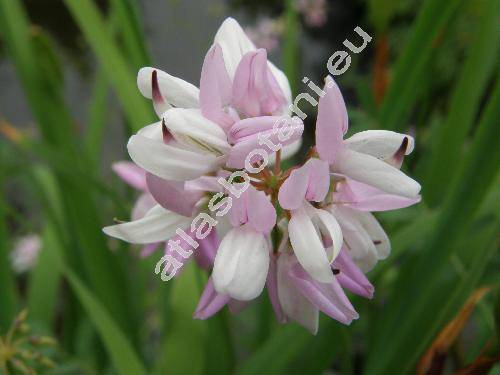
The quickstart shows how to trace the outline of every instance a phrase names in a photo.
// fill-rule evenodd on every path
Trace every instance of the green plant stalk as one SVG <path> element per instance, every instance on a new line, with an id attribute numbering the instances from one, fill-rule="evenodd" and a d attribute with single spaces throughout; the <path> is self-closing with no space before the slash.
<path id="1" fill-rule="evenodd" d="M 489 0 L 484 9 L 484 15 L 478 19 L 477 31 L 474 37 L 458 82 L 453 92 L 449 113 L 444 123 L 436 129 L 433 139 L 431 153 L 423 185 L 425 187 L 424 196 L 429 205 L 434 207 L 442 200 L 446 192 L 447 182 L 453 178 L 457 168 L 456 160 L 460 157 L 465 140 L 472 125 L 483 94 L 494 67 L 498 67 L 500 43 L 500 33 L 497 32 L 500 26 L 500 3 L 496 0 Z"/>

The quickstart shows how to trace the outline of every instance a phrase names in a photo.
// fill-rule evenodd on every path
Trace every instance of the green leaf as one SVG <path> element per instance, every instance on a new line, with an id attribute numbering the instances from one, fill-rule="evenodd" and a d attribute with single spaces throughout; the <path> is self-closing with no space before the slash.
<path id="1" fill-rule="evenodd" d="M 386 129 L 399 130 L 406 128 L 406 119 L 420 92 L 419 87 L 427 81 L 423 76 L 424 71 L 427 64 L 436 50 L 435 40 L 451 18 L 463 0 L 451 0 L 447 1 L 437 0 L 427 0 L 422 6 L 403 51 L 396 64 L 394 76 L 382 103 L 379 118 L 380 126 Z"/>
<path id="2" fill-rule="evenodd" d="M 63 272 L 71 287 L 91 319 L 102 340 L 114 366 L 119 373 L 124 375 L 147 374 L 146 370 L 124 334 L 117 324 L 102 305 L 101 305 L 96 297 L 69 268 L 63 265 Z M 126 310 L 126 305 L 122 307 Z"/>
<path id="3" fill-rule="evenodd" d="M 437 220 L 433 233 L 428 240 L 427 245 L 418 255 L 418 259 L 413 259 L 402 268 L 393 292 L 381 314 L 385 322 L 376 332 L 366 370 L 371 374 L 399 373 L 404 372 L 414 363 L 427 341 L 432 335 L 443 314 L 437 309 L 455 298 L 448 287 L 443 287 L 443 280 L 450 272 L 449 260 L 464 236 L 470 228 L 471 220 L 475 215 L 496 176 L 495 172 L 500 162 L 500 149 L 496 144 L 500 136 L 500 130 L 496 122 L 500 115 L 500 79 L 498 79 L 495 89 L 486 107 L 469 153 L 460 170 L 459 177 L 454 182 L 442 211 Z M 473 272 L 480 273 L 491 248 L 487 243 L 490 235 L 485 234 L 477 240 L 484 239 L 485 243 L 476 247 L 474 242 L 474 251 L 465 264 L 465 269 L 478 268 Z M 456 283 L 450 283 L 455 291 Z M 495 208 L 500 212 L 500 207 Z"/>
<path id="4" fill-rule="evenodd" d="M 108 30 L 101 15 L 96 6 L 91 0 L 65 0 L 64 2 L 82 31 L 87 41 L 95 54 L 114 89 L 121 103 L 123 109 L 131 125 L 133 131 L 136 131 L 154 120 L 152 110 L 149 104 L 140 94 L 136 86 L 136 74 L 127 63 Z"/>
<path id="5" fill-rule="evenodd" d="M 141 67 L 151 65 L 151 59 L 147 50 L 145 42 L 146 39 L 141 26 L 136 2 L 133 0 L 112 0 L 111 3 L 113 9 L 112 10 L 117 16 L 118 24 L 120 33 L 123 35 L 124 45 L 127 55 L 131 60 L 134 68 L 138 69 Z"/>
<path id="6" fill-rule="evenodd" d="M 489 79 L 494 68 L 498 67 L 500 43 L 500 34 L 497 30 L 500 26 L 500 3 L 496 0 L 489 0 L 486 7 L 482 7 L 483 13 L 478 19 L 477 31 L 474 37 L 458 82 L 454 90 L 448 115 L 445 122 L 438 127 L 433 135 L 431 152 L 424 182 L 424 196 L 430 205 L 435 206 L 442 200 L 446 191 L 448 181 L 452 179 L 457 169 L 456 157 L 461 155 L 463 146 L 468 133 L 472 125 Z"/>

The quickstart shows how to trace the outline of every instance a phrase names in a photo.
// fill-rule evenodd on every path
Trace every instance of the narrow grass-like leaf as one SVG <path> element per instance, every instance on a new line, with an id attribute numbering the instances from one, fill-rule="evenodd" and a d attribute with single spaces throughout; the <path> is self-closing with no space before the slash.
<path id="1" fill-rule="evenodd" d="M 136 74 L 127 63 L 124 57 L 114 41 L 105 24 L 102 16 L 93 2 L 89 0 L 64 0 L 65 4 L 84 34 L 86 39 L 100 62 L 121 103 L 123 109 L 131 125 L 133 131 L 136 131 L 146 125 L 153 120 L 152 110 L 146 100 L 142 98 L 136 86 L 135 79 Z"/>
<path id="2" fill-rule="evenodd" d="M 150 65 L 151 63 L 151 59 L 147 50 L 145 42 L 145 38 L 140 21 L 136 4 L 134 0 L 112 0 L 111 3 L 113 10 L 116 13 L 118 22 L 118 26 L 120 33 L 123 37 L 125 49 L 129 58 L 131 59 L 133 68 L 138 69 L 143 66 Z"/>
<path id="3" fill-rule="evenodd" d="M 394 76 L 382 103 L 379 119 L 381 127 L 392 130 L 401 130 L 406 128 L 406 118 L 420 93 L 419 86 L 427 81 L 422 79 L 422 74 L 434 51 L 436 38 L 446 25 L 463 0 L 451 0 L 447 1 L 437 0 L 426 0 L 422 6 L 403 51 L 396 64 Z"/>
<path id="4" fill-rule="evenodd" d="M 91 100 L 89 107 L 89 117 L 88 126 L 85 139 L 85 147 L 89 158 L 94 168 L 97 168 L 101 159 L 102 139 L 109 113 L 107 96 L 108 92 L 108 80 L 104 71 L 99 70 L 96 75 Z"/>
<path id="5" fill-rule="evenodd" d="M 90 317 L 102 340 L 115 368 L 120 374 L 127 375 L 136 375 L 147 374 L 146 370 L 124 334 L 119 327 L 106 310 L 100 303 L 96 297 L 69 268 L 63 266 L 63 272 L 72 289 L 77 296 Z"/>
<path id="6" fill-rule="evenodd" d="M 448 181 L 453 177 L 457 169 L 456 159 L 462 154 L 465 139 L 472 125 L 484 91 L 494 67 L 498 67 L 500 43 L 500 3 L 496 0 L 490 0 L 482 9 L 484 14 L 478 18 L 477 32 L 473 40 L 457 84 L 454 90 L 448 115 L 444 123 L 437 127 L 431 143 L 432 147 L 424 182 L 424 196 L 430 205 L 435 206 L 441 201 L 448 185 Z"/>
<path id="7" fill-rule="evenodd" d="M 500 162 L 500 150 L 496 143 L 500 136 L 500 130 L 496 122 L 500 115 L 500 79 L 497 84 L 484 112 L 473 144 L 455 182 L 436 224 L 434 231 L 425 247 L 411 266 L 401 270 L 395 289 L 382 314 L 386 322 L 380 330 L 376 331 L 373 350 L 370 354 L 367 370 L 370 374 L 380 374 L 400 372 L 412 365 L 417 353 L 414 343 L 427 337 L 434 327 L 429 325 L 429 320 L 437 316 L 436 314 L 429 315 L 429 311 L 435 311 L 436 302 L 445 302 L 449 296 L 447 291 L 439 287 L 449 265 L 448 261 L 460 240 L 470 227 L 471 219 L 477 211 L 495 177 L 495 173 Z M 473 250 L 476 257 L 486 256 L 488 245 Z"/>

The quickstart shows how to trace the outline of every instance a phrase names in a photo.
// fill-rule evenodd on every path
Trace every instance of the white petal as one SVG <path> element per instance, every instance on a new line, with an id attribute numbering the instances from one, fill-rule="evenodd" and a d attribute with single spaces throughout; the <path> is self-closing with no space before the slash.
<path id="1" fill-rule="evenodd" d="M 378 258 L 377 254 L 377 250 L 370 236 L 359 221 L 356 215 L 356 211 L 346 207 L 332 206 L 331 211 L 338 221 L 342 230 L 344 242 L 346 243 L 352 258 L 359 267 L 365 272 L 367 272 L 373 268 L 377 262 Z"/>
<path id="2" fill-rule="evenodd" d="M 165 112 L 163 116 L 167 127 L 179 142 L 193 145 L 206 150 L 215 150 L 221 154 L 227 153 L 231 147 L 227 141 L 227 137 L 223 129 L 217 124 L 205 118 L 198 109 L 192 109 L 174 108 Z"/>
<path id="3" fill-rule="evenodd" d="M 192 219 L 169 211 L 156 204 L 142 219 L 125 223 L 110 226 L 103 228 L 103 232 L 108 235 L 135 244 L 147 244 L 157 242 L 165 241 L 174 235 L 177 228 L 185 228 L 190 225 Z"/>
<path id="4" fill-rule="evenodd" d="M 135 203 L 132 210 L 131 217 L 132 220 L 137 220 L 143 218 L 156 204 L 156 202 L 149 192 L 141 194 Z"/>
<path id="5" fill-rule="evenodd" d="M 130 138 L 127 146 L 129 154 L 133 161 L 140 167 L 153 174 L 168 180 L 180 181 L 191 180 L 199 177 L 205 174 L 216 170 L 222 161 L 214 155 L 209 153 L 199 153 L 165 144 L 161 141 L 155 140 L 139 135 L 135 135 Z"/>
<path id="6" fill-rule="evenodd" d="M 396 168 L 374 157 L 354 151 L 345 148 L 338 156 L 338 159 L 333 166 L 333 171 L 339 173 L 344 174 L 358 181 L 371 185 L 389 193 L 411 198 L 417 197 L 420 191 L 421 187 L 419 183 L 412 179 Z"/>
<path id="7" fill-rule="evenodd" d="M 315 279 L 320 282 L 332 282 L 334 278 L 326 252 L 311 219 L 304 208 L 303 207 L 293 211 L 288 227 L 291 245 L 298 260 L 305 270 Z"/>
<path id="8" fill-rule="evenodd" d="M 248 52 L 256 50 L 255 46 L 245 33 L 237 21 L 232 18 L 227 18 L 222 24 L 216 34 L 214 39 L 214 43 L 218 43 L 222 50 L 226 68 L 231 79 L 233 79 L 237 67 L 243 55 Z"/>
<path id="9" fill-rule="evenodd" d="M 376 218 L 371 213 L 367 212 L 355 211 L 355 214 L 359 221 L 362 226 L 366 231 L 371 238 L 377 250 L 378 259 L 384 259 L 388 257 L 390 253 L 391 249 L 390 241 L 387 235 L 382 227 Z"/>
<path id="10" fill-rule="evenodd" d="M 261 234 L 256 232 L 246 225 L 241 227 L 234 228 L 225 236 L 221 242 L 215 259 L 213 273 L 212 275 L 216 292 L 223 294 L 227 294 L 233 298 L 242 301 L 250 300 L 259 296 L 263 289 L 266 281 L 269 264 L 269 248 L 265 237 Z"/>
<path id="11" fill-rule="evenodd" d="M 384 160 L 391 158 L 399 149 L 405 138 L 408 138 L 408 144 L 406 150 L 405 155 L 409 155 L 414 149 L 414 140 L 411 136 L 391 131 L 379 130 L 369 130 L 354 134 L 354 135 L 344 141 L 348 148 L 355 151 L 373 156 L 379 159 Z"/>
<path id="12" fill-rule="evenodd" d="M 313 305 L 301 294 L 299 290 L 295 288 L 289 276 L 290 268 L 294 261 L 293 256 L 287 253 L 281 253 L 277 262 L 277 275 L 278 297 L 283 311 L 287 317 L 296 321 L 307 329 L 313 334 L 316 334 L 318 330 L 319 312 L 317 308 Z"/>
<path id="13" fill-rule="evenodd" d="M 157 71 L 158 84 L 163 98 L 172 106 L 183 108 L 198 108 L 199 106 L 198 98 L 199 94 L 199 89 L 193 85 L 179 78 L 172 76 L 161 70 L 149 67 L 145 67 L 139 70 L 137 78 L 137 84 L 142 95 L 150 99 L 152 98 L 152 88 L 151 79 L 153 70 Z"/>
<path id="14" fill-rule="evenodd" d="M 318 219 L 317 222 L 323 227 L 321 232 L 327 234 L 332 240 L 332 246 L 327 249 L 328 258 L 330 263 L 333 262 L 340 252 L 343 242 L 343 237 L 341 228 L 334 216 L 330 213 L 324 210 L 320 209 L 316 209 L 316 214 Z"/>
<path id="15" fill-rule="evenodd" d="M 272 73 L 276 79 L 280 87 L 281 88 L 286 99 L 288 104 L 292 104 L 292 96 L 291 89 L 289 81 L 284 72 L 278 69 L 273 63 L 269 62 L 268 63 L 268 64 Z M 284 114 L 290 114 L 290 110 L 287 105 L 285 109 Z"/>

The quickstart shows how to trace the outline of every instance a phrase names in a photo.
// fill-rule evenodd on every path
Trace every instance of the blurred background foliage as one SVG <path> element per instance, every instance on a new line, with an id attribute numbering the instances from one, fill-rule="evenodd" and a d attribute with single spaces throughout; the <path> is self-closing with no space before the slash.
<path id="1" fill-rule="evenodd" d="M 292 0 L 177 1 L 173 0 L 0 0 L 0 349 L 0 372 L 9 369 L 22 373 L 34 368 L 43 373 L 68 374 L 166 374 L 237 373 L 448 374 L 500 373 L 499 361 L 500 305 L 499 241 L 500 225 L 500 91 L 499 78 L 500 1 L 496 0 L 331 0 L 326 2 L 324 23 L 311 27 Z M 359 25 L 374 38 L 367 49 L 354 57 L 350 69 L 338 79 L 349 106 L 351 132 L 374 128 L 408 132 L 416 137 L 416 151 L 405 163 L 409 173 L 423 183 L 423 202 L 413 208 L 378 215 L 392 240 L 393 254 L 368 275 L 377 288 L 374 300 L 352 300 L 362 318 L 348 328 L 328 319 L 321 319 L 319 334 L 314 337 L 296 325 L 278 326 L 266 295 L 237 317 L 225 312 L 205 322 L 190 319 L 207 276 L 190 265 L 176 281 L 163 284 L 153 273 L 156 256 L 139 260 L 137 248 L 104 237 L 100 229 L 115 217 L 127 219 L 134 193 L 110 173 L 110 162 L 126 159 L 125 138 L 154 119 L 152 108 L 135 87 L 135 74 L 139 67 L 152 64 L 197 84 L 203 56 L 221 20 L 232 14 L 247 26 L 255 25 L 263 17 L 281 20 L 283 27 L 271 57 L 285 68 L 296 94 L 307 89 L 300 79 L 305 75 L 319 83 L 327 72 L 325 63 Z M 41 250 L 27 269 L 12 267 L 17 242 L 28 234 L 39 235 Z M 25 338 L 31 347 L 6 351 L 10 330 Z M 309 115 L 304 150 L 312 144 L 313 117 Z M 52 345 L 41 345 L 35 338 L 44 336 Z"/>

